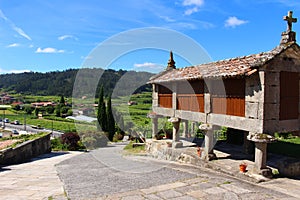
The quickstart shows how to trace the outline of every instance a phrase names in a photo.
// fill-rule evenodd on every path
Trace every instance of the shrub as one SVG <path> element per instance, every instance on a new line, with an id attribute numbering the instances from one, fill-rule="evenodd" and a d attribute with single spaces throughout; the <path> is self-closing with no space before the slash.
<path id="1" fill-rule="evenodd" d="M 59 138 L 55 138 L 51 140 L 51 149 L 55 151 L 66 151 L 68 150 L 68 146 L 66 144 L 62 144 L 61 139 Z"/>
<path id="2" fill-rule="evenodd" d="M 108 139 L 104 132 L 100 131 L 88 130 L 89 131 L 80 132 L 80 135 L 82 139 L 82 143 L 84 144 L 87 149 L 95 149 L 101 147 L 107 146 Z"/>
<path id="3" fill-rule="evenodd" d="M 77 133 L 73 132 L 68 132 L 70 133 L 64 133 L 61 138 L 61 140 L 62 144 L 68 145 L 67 146 L 69 151 L 70 150 L 77 150 L 79 149 L 79 145 L 78 142 L 80 141 L 80 137 Z"/>
<path id="4" fill-rule="evenodd" d="M 117 142 L 121 140 L 123 140 L 124 137 L 125 136 L 120 133 L 118 133 L 114 135 L 113 142 Z"/>

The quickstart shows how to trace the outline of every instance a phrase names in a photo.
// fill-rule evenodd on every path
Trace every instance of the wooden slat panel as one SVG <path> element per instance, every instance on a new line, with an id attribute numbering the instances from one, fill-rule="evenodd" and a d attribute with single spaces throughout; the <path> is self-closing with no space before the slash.
<path id="1" fill-rule="evenodd" d="M 158 101 L 159 107 L 170 108 L 172 108 L 172 94 L 159 94 L 158 97 Z"/>
<path id="2" fill-rule="evenodd" d="M 245 117 L 245 98 L 231 97 L 223 98 L 225 97 L 213 97 L 212 100 L 212 109 L 213 113 L 220 114 L 224 114 L 229 115 Z"/>
<path id="3" fill-rule="evenodd" d="M 280 72 L 280 117 L 279 115 L 280 120 L 282 120 L 297 119 L 299 114 L 299 73 L 291 72 Z"/>
<path id="4" fill-rule="evenodd" d="M 180 110 L 184 110 L 196 112 L 204 112 L 204 95 L 202 94 L 196 94 L 198 95 L 192 94 L 178 94 L 177 97 L 178 102 L 177 109 Z"/>
<path id="5" fill-rule="evenodd" d="M 212 112 L 218 114 L 226 114 L 226 107 L 227 105 L 226 98 L 222 97 L 212 97 Z"/>

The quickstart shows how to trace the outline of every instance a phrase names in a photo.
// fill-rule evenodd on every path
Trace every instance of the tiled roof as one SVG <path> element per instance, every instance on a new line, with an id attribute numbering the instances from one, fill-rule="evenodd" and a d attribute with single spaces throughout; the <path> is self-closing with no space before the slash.
<path id="1" fill-rule="evenodd" d="M 199 79 L 212 78 L 222 78 L 220 77 L 226 78 L 240 76 L 248 76 L 256 72 L 258 68 L 262 66 L 286 49 L 290 47 L 294 44 L 298 46 L 296 43 L 292 43 L 288 45 L 282 45 L 278 46 L 272 50 L 267 52 L 260 53 L 247 56 L 228 59 L 215 62 L 209 63 L 193 66 L 166 71 L 164 71 L 150 78 L 149 83 L 154 83 L 174 81 L 185 80 Z"/>

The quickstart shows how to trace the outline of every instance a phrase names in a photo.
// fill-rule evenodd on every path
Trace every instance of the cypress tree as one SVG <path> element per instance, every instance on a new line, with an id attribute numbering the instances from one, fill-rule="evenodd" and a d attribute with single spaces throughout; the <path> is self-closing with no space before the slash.
<path id="1" fill-rule="evenodd" d="M 63 95 L 61 95 L 61 98 L 59 103 L 64 106 L 65 104 L 65 100 Z"/>
<path id="2" fill-rule="evenodd" d="M 112 141 L 115 133 L 115 122 L 112 110 L 111 101 L 111 96 L 109 96 L 107 104 L 107 118 L 108 132 L 109 140 Z"/>
<path id="3" fill-rule="evenodd" d="M 99 97 L 98 106 L 97 118 L 98 122 L 98 130 L 107 131 L 107 123 L 106 108 L 104 100 L 103 84 L 100 89 L 100 93 Z"/>

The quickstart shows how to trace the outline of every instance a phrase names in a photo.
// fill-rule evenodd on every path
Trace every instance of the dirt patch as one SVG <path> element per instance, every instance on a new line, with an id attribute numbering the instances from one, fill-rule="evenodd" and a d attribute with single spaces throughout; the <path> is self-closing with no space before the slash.
<path id="1" fill-rule="evenodd" d="M 0 141 L 0 150 L 4 149 L 9 146 L 14 144 L 15 143 L 19 141 L 20 140 L 12 139 L 14 140 L 10 140 Z"/>

